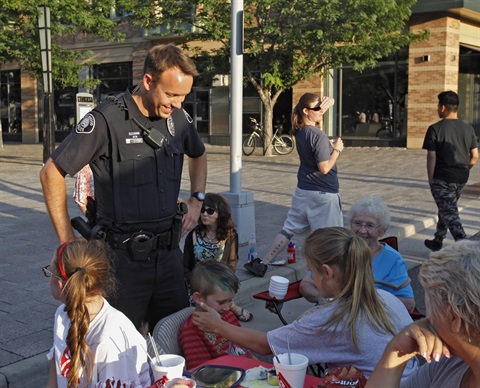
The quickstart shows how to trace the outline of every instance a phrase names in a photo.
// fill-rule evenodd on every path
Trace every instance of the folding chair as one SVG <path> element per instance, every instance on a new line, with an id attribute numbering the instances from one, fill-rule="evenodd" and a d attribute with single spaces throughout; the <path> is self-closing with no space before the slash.
<path id="1" fill-rule="evenodd" d="M 398 247 L 398 238 L 395 236 L 390 236 L 379 240 L 379 242 L 383 242 L 385 243 L 397 251 L 399 250 Z"/>
<path id="2" fill-rule="evenodd" d="M 195 307 L 188 307 L 161 319 L 155 326 L 152 335 L 160 354 L 171 354 L 184 355 L 178 340 L 180 330 L 182 325 L 195 309 Z M 153 355 L 154 353 L 150 343 L 148 344 L 149 354 Z"/>

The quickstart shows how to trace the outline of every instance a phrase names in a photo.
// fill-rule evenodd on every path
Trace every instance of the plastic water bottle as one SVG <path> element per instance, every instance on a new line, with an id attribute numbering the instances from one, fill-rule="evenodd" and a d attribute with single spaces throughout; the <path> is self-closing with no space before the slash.
<path id="1" fill-rule="evenodd" d="M 247 262 L 252 262 L 256 257 L 258 254 L 257 255 L 256 244 L 256 240 L 255 235 L 256 234 L 252 233 L 248 242 L 248 248 L 249 246 Z"/>
<path id="2" fill-rule="evenodd" d="M 295 245 L 293 242 L 289 242 L 288 245 L 287 252 L 288 262 L 289 264 L 296 263 L 296 256 Z"/>

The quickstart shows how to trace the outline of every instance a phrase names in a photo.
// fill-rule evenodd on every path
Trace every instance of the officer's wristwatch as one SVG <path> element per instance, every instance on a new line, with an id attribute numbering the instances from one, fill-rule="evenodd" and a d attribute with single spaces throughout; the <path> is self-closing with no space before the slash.
<path id="1" fill-rule="evenodd" d="M 202 192 L 195 192 L 191 194 L 191 197 L 193 197 L 202 202 L 205 200 L 205 194 Z"/>

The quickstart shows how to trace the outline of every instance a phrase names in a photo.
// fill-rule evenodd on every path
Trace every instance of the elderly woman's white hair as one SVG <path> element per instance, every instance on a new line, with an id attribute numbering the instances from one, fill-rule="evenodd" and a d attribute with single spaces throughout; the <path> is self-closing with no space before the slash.
<path id="1" fill-rule="evenodd" d="M 425 291 L 426 306 L 428 315 L 441 319 L 447 307 L 451 307 L 462 320 L 462 329 L 465 339 L 475 344 L 480 343 L 480 242 L 476 241 L 462 240 L 437 252 L 431 253 L 429 259 L 423 263 L 419 274 L 420 281 Z"/>
<path id="2" fill-rule="evenodd" d="M 385 230 L 388 229 L 390 222 L 390 211 L 388 207 L 385 203 L 380 197 L 372 195 L 367 196 L 363 197 L 353 204 L 349 210 L 346 217 L 349 225 L 352 221 L 357 215 L 367 215 L 376 218 L 379 224 L 385 228 Z"/>

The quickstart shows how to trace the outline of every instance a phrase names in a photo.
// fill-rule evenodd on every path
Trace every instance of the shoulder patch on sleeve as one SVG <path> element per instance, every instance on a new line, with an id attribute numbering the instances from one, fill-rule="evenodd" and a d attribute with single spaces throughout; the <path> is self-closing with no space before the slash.
<path id="1" fill-rule="evenodd" d="M 89 134 L 94 131 L 95 124 L 95 120 L 94 116 L 90 113 L 87 113 L 77 125 L 75 131 L 80 134 Z"/>
<path id="2" fill-rule="evenodd" d="M 182 108 L 183 111 L 188 122 L 189 123 L 193 123 L 193 121 L 192 117 L 188 114 L 186 110 Z"/>

